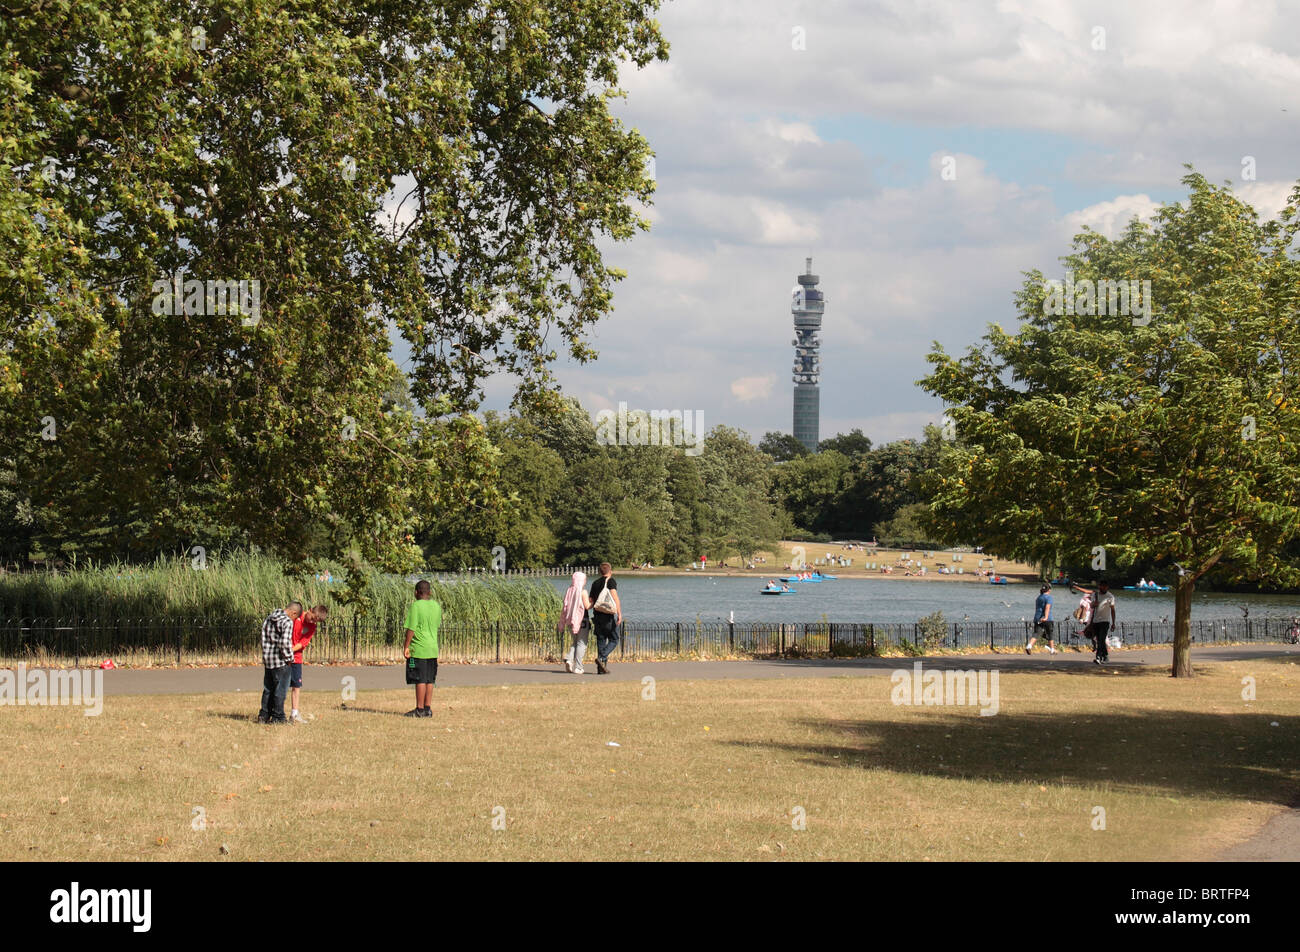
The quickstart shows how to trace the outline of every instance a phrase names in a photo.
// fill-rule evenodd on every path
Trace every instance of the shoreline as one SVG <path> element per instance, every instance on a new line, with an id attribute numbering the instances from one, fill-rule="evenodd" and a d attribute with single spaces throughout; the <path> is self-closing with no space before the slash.
<path id="1" fill-rule="evenodd" d="M 695 571 L 662 569 L 638 570 L 632 569 L 614 570 L 614 578 L 661 577 L 742 578 L 760 580 L 788 575 L 788 571 L 766 572 L 744 569 L 732 569 Z M 964 584 L 991 584 L 987 578 L 971 574 L 942 575 L 930 572 L 923 576 L 917 575 L 874 573 L 841 574 L 835 571 L 835 581 L 902 580 L 910 582 L 952 582 Z M 1035 577 L 1028 577 L 1021 574 L 997 574 L 1008 579 L 1008 585 L 1021 584 L 1035 584 L 1040 581 Z"/>

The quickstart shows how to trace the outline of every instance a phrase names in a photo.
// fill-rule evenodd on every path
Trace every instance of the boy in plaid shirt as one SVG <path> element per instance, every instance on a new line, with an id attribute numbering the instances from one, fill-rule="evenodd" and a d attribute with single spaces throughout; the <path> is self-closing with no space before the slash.
<path id="1" fill-rule="evenodd" d="M 283 709 L 292 671 L 294 621 L 302 614 L 302 604 L 294 600 L 286 608 L 273 611 L 265 620 L 262 629 L 262 648 L 264 664 L 264 686 L 259 714 L 257 719 L 258 723 L 288 723 Z"/>

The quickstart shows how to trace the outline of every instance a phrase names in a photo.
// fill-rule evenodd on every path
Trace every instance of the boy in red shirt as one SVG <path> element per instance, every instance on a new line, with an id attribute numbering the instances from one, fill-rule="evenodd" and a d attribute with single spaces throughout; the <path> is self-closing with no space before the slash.
<path id="1" fill-rule="evenodd" d="M 302 678 L 303 651 L 307 648 L 317 629 L 318 623 L 324 621 L 329 610 L 321 604 L 303 612 L 294 622 L 292 639 L 293 659 L 290 685 L 292 693 L 290 722 L 302 722 L 298 707 Z"/>

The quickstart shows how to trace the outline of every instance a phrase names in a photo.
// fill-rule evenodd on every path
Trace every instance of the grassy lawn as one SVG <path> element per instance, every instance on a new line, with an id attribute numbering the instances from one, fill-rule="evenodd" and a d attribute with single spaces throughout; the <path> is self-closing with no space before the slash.
<path id="1" fill-rule="evenodd" d="M 438 688 L 431 719 L 403 719 L 412 692 L 363 692 L 343 710 L 337 693 L 304 692 L 305 726 L 273 727 L 253 724 L 256 695 L 109 697 L 99 718 L 68 708 L 0 707 L 6 740 L 0 801 L 0 860 L 710 859 L 1013 860 L 1197 859 L 1250 834 L 1300 787 L 1300 667 L 1280 660 L 1206 665 L 1192 682 L 1174 682 L 1161 669 L 1001 674 L 999 714 L 981 718 L 977 708 L 894 706 L 887 677 L 746 681 L 659 681 L 655 700 L 643 700 L 640 683 L 559 679 L 557 686 Z M 1258 701 L 1242 701 L 1242 677 L 1255 677 Z M 191 829 L 195 806 L 205 810 L 206 830 Z M 1106 830 L 1092 829 L 1097 806 L 1106 810 Z M 806 830 L 793 829 L 795 807 L 806 814 Z M 454 684 L 457 669 L 447 665 L 440 677 Z"/>

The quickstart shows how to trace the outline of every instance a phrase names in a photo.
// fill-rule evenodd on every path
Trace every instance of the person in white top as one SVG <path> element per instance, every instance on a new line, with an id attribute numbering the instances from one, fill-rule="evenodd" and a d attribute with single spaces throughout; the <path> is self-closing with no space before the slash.
<path id="1" fill-rule="evenodd" d="M 1085 592 L 1082 597 L 1078 606 L 1073 613 L 1073 618 L 1083 626 L 1075 632 L 1076 637 L 1083 636 L 1091 640 L 1092 636 L 1090 626 L 1092 619 L 1094 600 L 1093 595 Z M 1076 590 L 1076 586 L 1071 585 L 1072 590 Z"/>
<path id="2" fill-rule="evenodd" d="M 1092 616 L 1092 628 L 1096 639 L 1094 663 L 1100 665 L 1108 662 L 1108 648 L 1106 640 L 1108 633 L 1116 626 L 1116 602 L 1114 596 L 1109 590 L 1109 582 L 1101 581 L 1097 586 L 1095 603 Z M 1075 584 L 1074 589 L 1092 595 L 1091 590 Z"/>

